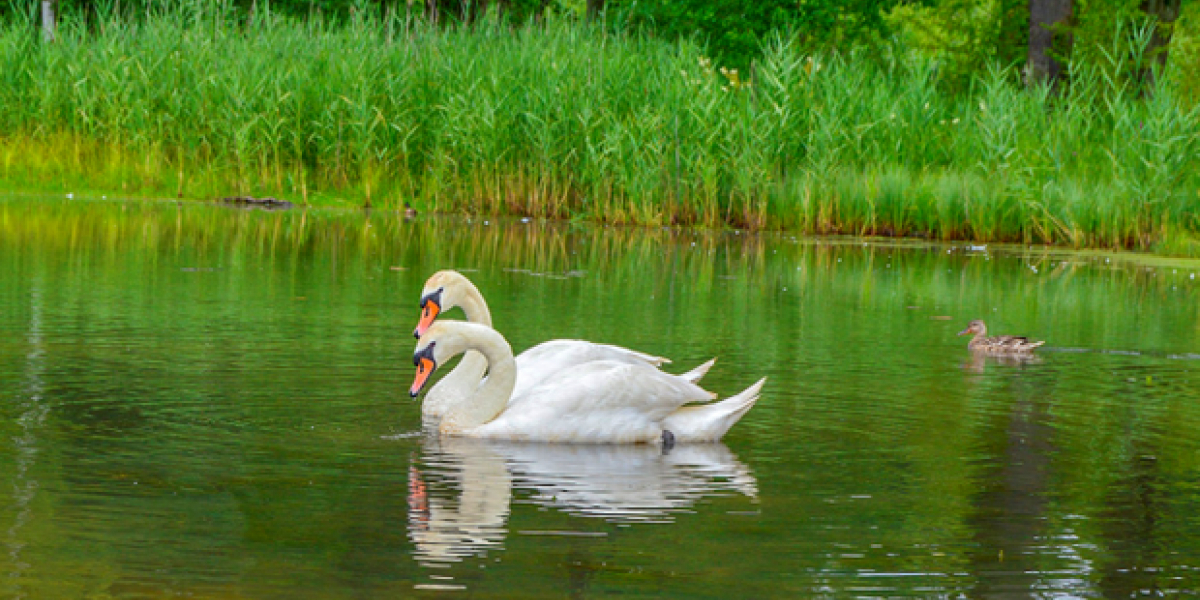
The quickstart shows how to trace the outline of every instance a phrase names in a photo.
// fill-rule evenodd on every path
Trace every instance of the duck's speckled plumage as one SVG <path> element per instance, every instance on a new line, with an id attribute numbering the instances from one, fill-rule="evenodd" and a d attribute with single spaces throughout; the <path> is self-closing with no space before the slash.
<path id="1" fill-rule="evenodd" d="M 1032 341 L 1025 337 L 1005 335 L 988 337 L 986 324 L 981 320 L 972 320 L 967 327 L 957 335 L 975 334 L 968 344 L 968 350 L 1000 354 L 1021 354 L 1030 353 L 1045 343 L 1045 341 Z"/>

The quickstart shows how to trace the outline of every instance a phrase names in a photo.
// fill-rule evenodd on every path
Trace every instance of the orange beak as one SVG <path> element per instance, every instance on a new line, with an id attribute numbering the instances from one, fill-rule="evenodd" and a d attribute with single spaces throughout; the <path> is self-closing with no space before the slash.
<path id="1" fill-rule="evenodd" d="M 418 324 L 414 332 L 414 337 L 418 339 L 424 335 L 424 334 L 433 323 L 440 312 L 440 305 L 434 300 L 430 300 L 426 302 L 422 308 L 421 316 Z"/>
<path id="2" fill-rule="evenodd" d="M 969 327 L 968 328 L 961 331 L 956 335 L 958 336 L 962 336 L 973 332 L 973 328 Z"/>
<path id="3" fill-rule="evenodd" d="M 421 358 L 417 363 L 417 370 L 416 375 L 410 390 L 410 396 L 416 398 L 419 394 L 436 367 L 434 361 L 429 358 Z"/>
<path id="4" fill-rule="evenodd" d="M 414 332 L 414 337 L 420 339 L 432 324 L 441 311 L 441 300 L 444 288 L 440 288 L 422 296 L 420 304 L 422 314 L 417 327 Z"/>

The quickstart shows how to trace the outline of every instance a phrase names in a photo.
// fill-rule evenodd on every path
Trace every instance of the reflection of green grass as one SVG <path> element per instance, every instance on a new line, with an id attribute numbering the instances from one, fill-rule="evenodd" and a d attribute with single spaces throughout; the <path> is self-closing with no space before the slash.
<path id="1" fill-rule="evenodd" d="M 197 198 L 236 194 L 277 195 L 312 204 L 370 204 L 394 208 L 409 200 L 423 210 L 560 217 L 578 216 L 610 222 L 780 228 L 795 230 L 1148 249 L 1196 256 L 1200 226 L 1200 110 L 1183 102 L 1167 84 L 1146 101 L 1081 70 L 1062 99 L 1020 89 L 1000 70 L 977 79 L 968 94 L 941 94 L 933 66 L 858 57 L 807 56 L 786 42 L 770 47 L 747 87 L 744 75 L 722 74 L 691 45 L 672 45 L 632 36 L 606 36 L 580 25 L 554 23 L 515 32 L 489 26 L 445 30 L 367 19 L 342 28 L 264 20 L 249 33 L 166 15 L 136 25 L 113 24 L 93 33 L 66 22 L 61 43 L 34 46 L 21 26 L 0 29 L 0 180 L 9 189 Z"/>

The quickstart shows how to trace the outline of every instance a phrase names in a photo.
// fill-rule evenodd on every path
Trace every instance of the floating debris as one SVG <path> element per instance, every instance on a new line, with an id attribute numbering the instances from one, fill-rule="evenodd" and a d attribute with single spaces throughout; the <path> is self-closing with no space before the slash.
<path id="1" fill-rule="evenodd" d="M 459 591 L 467 589 L 465 585 L 451 584 L 417 584 L 413 586 L 415 590 L 447 591 Z"/>
<path id="2" fill-rule="evenodd" d="M 524 530 L 517 532 L 522 535 L 539 536 L 557 536 L 580 537 L 606 537 L 609 535 L 605 532 L 571 531 L 562 530 Z"/>
<path id="3" fill-rule="evenodd" d="M 222 197 L 219 202 L 226 204 L 262 208 L 272 210 L 283 210 L 292 208 L 295 206 L 290 202 L 273 197 L 256 198 L 251 196 Z"/>

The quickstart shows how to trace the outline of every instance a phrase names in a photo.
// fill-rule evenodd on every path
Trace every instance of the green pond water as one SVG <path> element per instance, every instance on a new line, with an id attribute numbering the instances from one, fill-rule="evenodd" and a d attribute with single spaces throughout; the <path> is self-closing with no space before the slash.
<path id="1" fill-rule="evenodd" d="M 472 598 L 1117 597 L 1200 592 L 1200 263 L 1052 250 L 683 231 L 457 218 L 403 220 L 394 214 L 324 211 L 251 212 L 217 206 L 6 198 L 0 204 L 0 598 Z M 725 396 L 769 376 L 762 400 L 719 444 L 609 447 L 503 443 L 431 438 L 420 432 L 420 405 L 408 398 L 419 294 L 426 276 L 443 267 L 461 269 L 484 291 L 499 329 L 518 351 L 547 339 L 581 337 L 672 357 L 676 373 L 718 356 L 705 386 Z M 1035 362 L 971 357 L 958 333 L 973 318 L 986 318 L 992 331 L 1048 340 Z"/>

